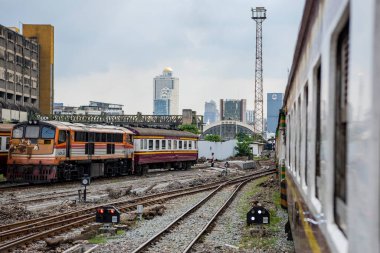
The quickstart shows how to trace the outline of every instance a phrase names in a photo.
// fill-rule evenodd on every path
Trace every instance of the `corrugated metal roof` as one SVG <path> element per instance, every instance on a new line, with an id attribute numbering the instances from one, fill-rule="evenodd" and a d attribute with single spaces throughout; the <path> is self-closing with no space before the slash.
<path id="1" fill-rule="evenodd" d="M 198 138 L 198 135 L 188 132 L 184 131 L 174 130 L 161 129 L 149 128 L 131 127 L 127 127 L 130 129 L 138 135 L 147 136 L 164 136 L 183 137 L 194 138 Z"/>

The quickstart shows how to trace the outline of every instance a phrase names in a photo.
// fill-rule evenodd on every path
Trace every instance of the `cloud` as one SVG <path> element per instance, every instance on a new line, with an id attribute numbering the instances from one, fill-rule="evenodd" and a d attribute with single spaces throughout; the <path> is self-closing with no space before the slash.
<path id="1" fill-rule="evenodd" d="M 111 0 L 107 1 L 93 0 L 71 0 L 61 1 L 39 0 L 27 1 L 16 0 L 3 3 L 2 7 L 7 10 L 0 19 L 1 23 L 8 26 L 17 25 L 19 21 L 26 23 L 51 23 L 55 28 L 55 101 L 75 105 L 87 104 L 89 100 L 98 100 L 107 102 L 124 104 L 126 113 L 135 114 L 138 110 L 149 115 L 153 111 L 153 78 L 161 73 L 164 66 L 171 66 L 180 80 L 180 108 L 191 108 L 202 114 L 205 101 L 227 98 L 247 98 L 248 109 L 253 107 L 254 90 L 255 24 L 251 17 L 251 4 L 267 7 L 268 19 L 263 23 L 264 92 L 284 92 L 288 71 L 290 67 L 304 0 L 291 3 L 282 0 L 258 1 L 238 0 L 234 1 L 222 0 L 159 0 Z"/>

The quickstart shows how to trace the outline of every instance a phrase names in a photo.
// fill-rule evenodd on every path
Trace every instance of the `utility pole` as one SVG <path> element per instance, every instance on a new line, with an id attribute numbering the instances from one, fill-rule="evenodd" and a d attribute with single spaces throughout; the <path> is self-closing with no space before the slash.
<path id="1" fill-rule="evenodd" d="M 255 73 L 255 116 L 254 127 L 255 133 L 263 135 L 264 130 L 263 117 L 263 72 L 262 49 L 262 24 L 266 18 L 266 9 L 263 7 L 256 7 L 256 9 L 251 8 L 252 14 L 252 18 L 256 23 L 256 50 Z"/>

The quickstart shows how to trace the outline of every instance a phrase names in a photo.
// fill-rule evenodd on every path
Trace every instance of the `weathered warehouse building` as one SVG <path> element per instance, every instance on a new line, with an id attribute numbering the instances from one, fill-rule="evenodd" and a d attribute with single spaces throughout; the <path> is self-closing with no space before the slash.
<path id="1" fill-rule="evenodd" d="M 23 24 L 23 36 L 20 32 L 18 28 L 8 28 L 0 25 L 0 117 L 2 121 L 19 121 L 26 120 L 28 113 L 39 112 L 45 114 L 51 114 L 53 106 L 54 76 L 54 27 L 50 25 L 35 25 Z"/>

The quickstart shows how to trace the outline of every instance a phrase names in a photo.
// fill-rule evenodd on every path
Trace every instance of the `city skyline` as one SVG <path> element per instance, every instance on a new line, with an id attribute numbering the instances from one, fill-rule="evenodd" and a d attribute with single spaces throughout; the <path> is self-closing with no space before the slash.
<path id="1" fill-rule="evenodd" d="M 6 26 L 17 26 L 21 23 L 52 24 L 55 28 L 55 101 L 76 105 L 83 104 L 90 100 L 106 101 L 125 105 L 127 115 L 140 111 L 144 114 L 151 114 L 153 107 L 151 100 L 151 78 L 161 71 L 164 66 L 171 66 L 181 79 L 180 101 L 179 108 L 191 108 L 199 114 L 203 114 L 204 101 L 212 99 L 216 101 L 222 98 L 247 99 L 247 109 L 253 109 L 254 89 L 254 73 L 255 25 L 251 19 L 251 7 L 264 6 L 268 9 L 268 18 L 264 25 L 263 41 L 264 71 L 264 94 L 268 92 L 284 92 L 288 73 L 292 60 L 294 47 L 304 1 L 291 6 L 282 1 L 240 1 L 230 2 L 210 1 L 202 4 L 198 1 L 177 2 L 170 0 L 159 2 L 145 0 L 136 2 L 115 1 L 106 5 L 101 1 L 83 2 L 66 1 L 54 3 L 42 0 L 27 2 L 18 0 L 4 2 L 2 7 L 7 10 L 0 19 L 0 23 Z M 147 10 L 147 4 L 154 12 Z M 66 91 L 76 89 L 75 93 Z M 64 12 L 70 15 L 60 15 Z"/>

